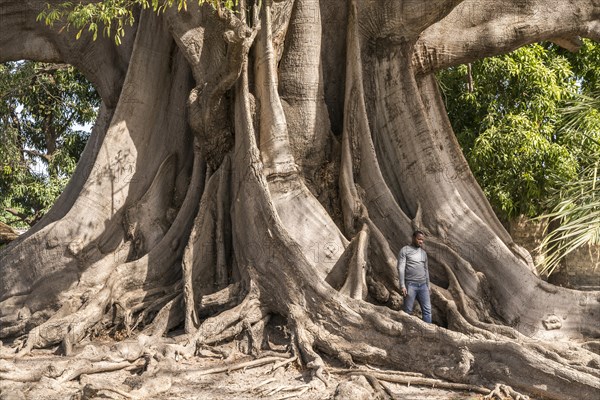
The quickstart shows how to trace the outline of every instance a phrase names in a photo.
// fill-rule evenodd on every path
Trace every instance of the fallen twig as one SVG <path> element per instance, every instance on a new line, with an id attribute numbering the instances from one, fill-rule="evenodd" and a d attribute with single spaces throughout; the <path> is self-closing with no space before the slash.
<path id="1" fill-rule="evenodd" d="M 309 388 L 310 388 L 310 385 L 306 384 L 307 385 L 291 386 L 280 386 L 267 392 L 266 394 L 267 396 L 271 396 L 281 391 L 296 391 L 300 389 Z"/>
<path id="2" fill-rule="evenodd" d="M 289 394 L 281 397 L 276 400 L 283 400 L 300 396 L 310 389 L 310 385 L 303 385 L 304 387 L 303 389 L 296 393 Z"/>
<path id="3" fill-rule="evenodd" d="M 23 382 L 21 383 L 28 382 L 35 382 L 41 380 L 41 373 L 37 374 L 21 372 L 13 372 L 9 373 L 0 373 L 0 380 L 4 381 Z"/>
<path id="4" fill-rule="evenodd" d="M 251 390 L 254 391 L 263 386 L 273 382 L 277 380 L 274 378 L 270 378 L 260 383 L 252 388 Z"/>
<path id="5" fill-rule="evenodd" d="M 389 397 L 391 399 L 396 400 L 398 397 L 394 395 L 393 391 L 388 387 L 388 385 L 383 382 L 379 382 L 379 383 L 382 387 Z"/>
<path id="6" fill-rule="evenodd" d="M 365 364 L 365 368 L 366 367 L 370 370 L 389 374 L 405 376 L 420 377 L 424 377 L 426 376 L 420 373 L 404 371 L 385 370 L 369 365 L 370 364 Z M 349 371 L 347 370 L 342 370 L 345 371 Z"/>
<path id="7" fill-rule="evenodd" d="M 378 398 L 382 398 L 385 399 L 387 394 L 390 398 L 393 398 L 393 396 L 389 390 L 385 387 L 382 384 L 379 380 L 371 374 L 364 374 L 365 377 L 376 393 Z"/>
<path id="8" fill-rule="evenodd" d="M 431 378 L 411 376 L 405 376 L 394 374 L 389 374 L 386 372 L 377 372 L 361 370 L 336 370 L 332 372 L 343 373 L 351 375 L 369 375 L 380 380 L 392 383 L 399 383 L 411 385 L 434 387 L 442 389 L 459 390 L 470 391 L 487 395 L 491 393 L 491 390 L 484 387 L 473 385 L 449 382 Z"/>
<path id="9" fill-rule="evenodd" d="M 241 363 L 219 367 L 212 368 L 188 372 L 186 375 L 194 377 L 233 371 L 236 370 L 256 367 L 271 363 L 282 360 L 282 357 L 266 357 L 263 358 Z"/>
<path id="10" fill-rule="evenodd" d="M 273 371 L 274 371 L 283 366 L 293 362 L 297 359 L 297 356 L 295 354 L 294 356 L 289 358 L 286 360 L 280 362 L 273 365 L 272 370 Z"/>

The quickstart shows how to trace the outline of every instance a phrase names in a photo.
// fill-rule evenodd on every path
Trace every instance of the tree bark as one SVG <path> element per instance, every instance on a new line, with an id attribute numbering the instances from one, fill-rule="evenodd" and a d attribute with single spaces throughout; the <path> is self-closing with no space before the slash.
<path id="1" fill-rule="evenodd" d="M 504 52 L 535 40 L 568 38 L 573 35 L 597 36 L 599 5 L 580 1 L 576 12 L 567 12 L 574 2 L 521 1 L 509 4 L 462 1 L 359 1 L 320 2 L 316 0 L 241 1 L 237 12 L 190 3 L 185 11 L 170 9 L 160 16 L 143 10 L 120 48 L 107 39 L 73 41 L 72 36 L 32 22 L 44 3 L 1 0 L 0 55 L 5 61 L 25 58 L 74 64 L 96 85 L 103 99 L 100 115 L 71 183 L 52 209 L 35 228 L 0 251 L 0 338 L 28 337 L 2 352 L 23 355 L 36 348 L 60 344 L 71 355 L 83 338 L 98 329 L 142 330 L 156 344 L 163 333 L 181 327 L 190 346 L 182 352 L 192 354 L 200 347 L 247 334 L 250 351 L 260 351 L 260 337 L 273 314 L 285 317 L 291 334 L 291 348 L 315 377 L 325 381 L 325 353 L 350 366 L 367 363 L 419 372 L 430 377 L 468 385 L 507 384 L 520 391 L 549 398 L 593 398 L 600 389 L 600 355 L 566 341 L 600 337 L 595 318 L 600 311 L 600 293 L 567 290 L 544 283 L 531 271 L 531 257 L 514 243 L 495 216 L 470 171 L 453 134 L 432 72 L 450 65 Z M 395 256 L 416 227 L 427 232 L 433 290 L 434 324 L 429 325 L 402 312 Z M 35 380 L 44 375 L 38 371 L 23 377 Z M 16 35 L 22 35 L 24 46 L 15 46 Z M 127 362 L 143 357 L 137 350 Z"/>

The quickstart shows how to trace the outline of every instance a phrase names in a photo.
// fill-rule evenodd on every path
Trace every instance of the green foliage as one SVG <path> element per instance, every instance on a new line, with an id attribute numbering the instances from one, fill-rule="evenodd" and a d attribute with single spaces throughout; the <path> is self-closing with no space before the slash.
<path id="1" fill-rule="evenodd" d="M 538 266 L 540 273 L 550 275 L 560 264 L 564 257 L 584 244 L 600 245 L 600 89 L 592 92 L 591 96 L 581 95 L 569 103 L 564 109 L 565 123 L 560 132 L 565 138 L 582 144 L 586 150 L 577 154 L 583 169 L 575 181 L 563 181 L 554 189 L 548 202 L 551 211 L 538 217 L 558 222 L 558 227 L 548 232 L 538 249 L 543 256 L 542 261 Z"/>
<path id="2" fill-rule="evenodd" d="M 468 66 L 463 65 L 441 72 L 438 77 L 445 96 L 450 120 L 467 159 L 476 177 L 500 218 L 506 220 L 521 214 L 532 217 L 552 209 L 559 199 L 548 201 L 564 183 L 576 180 L 600 153 L 600 149 L 594 141 L 599 139 L 600 116 L 596 108 L 575 101 L 583 96 L 592 99 L 600 81 L 600 44 L 585 39 L 579 54 L 571 54 L 551 43 L 529 45 L 507 55 L 480 60 L 470 66 L 473 85 L 469 85 Z M 576 125 L 572 123 L 574 115 L 578 121 Z"/>
<path id="3" fill-rule="evenodd" d="M 524 116 L 510 114 L 503 117 L 503 124 L 499 126 L 491 126 L 477 137 L 469 156 L 474 174 L 484 183 L 483 189 L 491 203 L 496 205 L 504 216 L 513 216 L 523 214 L 531 216 L 537 215 L 544 205 L 543 200 L 548 194 L 548 190 L 554 179 L 568 181 L 577 178 L 577 162 L 565 147 L 551 141 L 540 134 L 538 126 Z"/>
<path id="4" fill-rule="evenodd" d="M 25 61 L 0 64 L 0 220 L 16 227 L 22 227 L 34 223 L 48 210 L 69 180 L 90 133 L 76 128 L 89 124 L 95 120 L 100 100 L 95 90 L 87 80 L 72 67 L 65 65 L 48 64 Z"/>
<path id="5" fill-rule="evenodd" d="M 85 29 L 93 34 L 93 41 L 97 39 L 99 29 L 106 38 L 113 36 L 116 44 L 121 44 L 127 25 L 132 26 L 135 20 L 134 10 L 138 8 L 145 9 L 151 9 L 159 15 L 167 9 L 176 5 L 178 11 L 187 10 L 187 0 L 106 0 L 104 1 L 84 4 L 80 3 L 64 2 L 54 8 L 50 4 L 37 16 L 37 21 L 44 21 L 47 25 L 52 26 L 56 23 L 63 22 L 67 30 L 72 27 L 77 30 L 76 39 L 79 39 Z M 223 8 L 232 9 L 237 5 L 237 0 L 198 0 L 198 4 L 209 3 L 217 9 Z"/>
<path id="6" fill-rule="evenodd" d="M 582 178 L 572 182 L 568 182 L 556 193 L 560 199 L 551 212 L 541 217 L 559 220 L 561 224 L 545 236 L 539 248 L 544 255 L 543 262 L 539 267 L 541 273 L 549 275 L 557 268 L 564 257 L 582 245 L 589 244 L 596 245 L 600 244 L 600 163 L 596 161 L 595 165 L 584 170 Z"/>

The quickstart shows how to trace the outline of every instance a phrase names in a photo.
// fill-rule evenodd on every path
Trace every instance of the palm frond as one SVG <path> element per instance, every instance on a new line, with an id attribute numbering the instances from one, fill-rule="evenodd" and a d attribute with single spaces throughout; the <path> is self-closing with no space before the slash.
<path id="1" fill-rule="evenodd" d="M 559 227 L 547 233 L 538 248 L 542 256 L 538 268 L 541 274 L 550 275 L 556 270 L 566 255 L 587 244 L 595 245 L 600 244 L 600 177 L 599 173 L 600 161 L 596 161 L 593 166 L 583 171 L 581 179 L 567 184 L 560 190 L 559 195 L 563 200 L 556 205 L 551 212 L 539 217 L 559 221 Z"/>

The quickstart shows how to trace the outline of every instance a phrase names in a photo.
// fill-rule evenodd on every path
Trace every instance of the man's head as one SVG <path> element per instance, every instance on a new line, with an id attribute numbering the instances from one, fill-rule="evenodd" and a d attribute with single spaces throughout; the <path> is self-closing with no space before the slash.
<path id="1" fill-rule="evenodd" d="M 418 230 L 413 231 L 412 240 L 412 245 L 416 247 L 422 247 L 424 243 L 425 235 L 422 231 Z"/>

